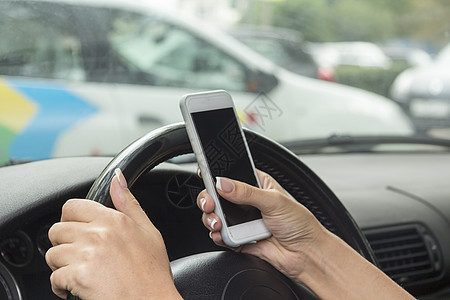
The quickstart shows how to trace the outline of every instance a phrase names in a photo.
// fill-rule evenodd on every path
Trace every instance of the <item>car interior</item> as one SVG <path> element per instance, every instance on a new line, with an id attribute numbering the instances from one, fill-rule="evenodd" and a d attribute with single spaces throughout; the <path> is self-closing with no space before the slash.
<path id="1" fill-rule="evenodd" d="M 220 294 L 238 295 L 243 286 L 229 287 L 225 284 L 238 273 L 256 269 L 268 274 L 262 278 L 250 275 L 241 280 L 249 285 L 269 286 L 287 297 L 315 298 L 307 289 L 292 282 L 260 261 L 238 255 L 214 245 L 200 221 L 201 213 L 195 204 L 196 196 L 204 187 L 197 173 L 197 165 L 187 153 L 191 152 L 184 124 L 175 124 L 149 134 L 136 141 L 115 157 L 86 157 L 53 159 L 9 166 L 0 169 L 2 197 L 1 206 L 2 293 L 6 299 L 18 299 L 18 293 L 25 299 L 56 299 L 51 290 L 49 280 L 50 272 L 43 255 L 50 246 L 47 236 L 48 228 L 60 218 L 61 205 L 69 198 L 88 198 L 110 205 L 108 198 L 109 183 L 116 167 L 122 168 L 133 192 L 152 221 L 163 235 L 173 270 L 175 282 L 183 297 L 193 299 L 201 293 L 203 299 L 214 299 Z M 247 135 L 257 168 L 266 171 L 279 181 L 297 200 L 310 209 L 327 228 L 338 235 L 419 299 L 446 299 L 450 294 L 448 283 L 449 271 L 448 255 L 450 244 L 448 236 L 450 208 L 448 203 L 449 187 L 447 183 L 450 173 L 448 148 L 434 153 L 401 154 L 395 153 L 369 154 L 296 155 L 277 143 L 249 131 Z M 225 279 L 215 271 L 216 264 L 230 272 Z M 199 278 L 196 285 L 192 284 L 192 278 Z M 208 280 L 200 280 L 204 275 Z"/>

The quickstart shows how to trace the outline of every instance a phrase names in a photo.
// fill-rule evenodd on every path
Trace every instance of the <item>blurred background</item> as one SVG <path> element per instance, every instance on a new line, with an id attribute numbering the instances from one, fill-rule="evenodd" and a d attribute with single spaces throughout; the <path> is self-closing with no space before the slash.
<path id="1" fill-rule="evenodd" d="M 186 0 L 153 0 L 2 0 L 0 4 L 0 40 L 5 42 L 0 43 L 0 164 L 13 160 L 28 160 L 77 155 L 113 155 L 135 139 L 161 126 L 181 121 L 177 100 L 184 94 L 215 89 L 224 89 L 232 93 L 242 124 L 280 142 L 299 143 L 309 139 L 326 139 L 336 136 L 421 136 L 450 138 L 450 45 L 450 3 L 446 0 Z"/>
<path id="2" fill-rule="evenodd" d="M 173 12 L 195 16 L 223 29 L 255 50 L 284 68 L 301 75 L 330 81 L 367 90 L 391 99 L 400 104 L 413 120 L 419 134 L 426 133 L 448 138 L 450 134 L 448 129 L 441 130 L 450 126 L 450 91 L 446 88 L 450 83 L 450 46 L 445 52 L 449 39 L 450 2 L 443 0 L 375 0 L 221 0 L 212 2 L 204 0 L 172 0 L 166 2 L 164 8 Z M 162 6 L 157 1 L 153 1 L 155 5 Z"/>
<path id="3" fill-rule="evenodd" d="M 328 67 L 330 72 L 334 71 L 334 75 L 330 75 L 332 79 L 341 83 L 366 89 L 390 97 L 389 89 L 396 76 L 408 67 L 427 65 L 449 41 L 449 26 L 443 26 L 443 20 L 450 19 L 450 3 L 445 0 L 376 0 L 242 0 L 171 0 L 162 2 L 154 0 L 152 4 L 169 11 L 199 18 L 225 30 L 238 26 L 238 28 L 250 27 L 267 30 L 272 27 L 294 30 L 298 36 L 297 41 L 303 43 L 302 50 L 310 54 L 319 67 Z M 282 36 L 281 30 L 279 34 L 281 40 Z"/>

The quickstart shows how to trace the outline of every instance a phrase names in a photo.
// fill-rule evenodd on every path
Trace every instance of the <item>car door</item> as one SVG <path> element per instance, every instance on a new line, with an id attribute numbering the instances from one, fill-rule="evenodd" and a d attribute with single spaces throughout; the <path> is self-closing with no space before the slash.
<path id="1" fill-rule="evenodd" d="M 186 28 L 152 12 L 142 13 L 119 9 L 111 10 L 107 36 L 112 50 L 118 62 L 126 68 L 140 74 L 141 81 L 132 83 L 124 83 L 117 79 L 115 86 L 118 98 L 120 102 L 123 120 L 127 124 L 130 140 L 138 137 L 162 125 L 182 121 L 178 103 L 181 96 L 187 93 L 218 89 L 224 89 L 232 93 L 243 120 L 249 122 L 248 117 L 245 113 L 245 107 L 258 96 L 256 90 L 249 91 L 249 84 L 254 73 L 241 61 L 228 54 L 217 46 L 206 41 Z"/>
<path id="2" fill-rule="evenodd" d="M 124 143 L 121 139 L 121 127 L 118 121 L 118 107 L 115 103 L 115 94 L 111 86 L 88 82 L 84 52 L 86 47 L 82 42 L 81 31 L 68 20 L 73 21 L 73 17 L 67 5 L 62 5 L 55 2 L 39 2 L 5 1 L 0 3 L 0 79 L 0 163 L 12 159 L 42 159 L 56 156 L 77 155 L 89 155 L 105 153 L 114 153 L 122 148 Z"/>

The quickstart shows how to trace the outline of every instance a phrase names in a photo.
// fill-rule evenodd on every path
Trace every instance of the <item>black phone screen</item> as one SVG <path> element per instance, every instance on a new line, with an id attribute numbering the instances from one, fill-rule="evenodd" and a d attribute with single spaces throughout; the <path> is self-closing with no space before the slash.
<path id="1" fill-rule="evenodd" d="M 197 112 L 191 114 L 205 154 L 208 166 L 214 179 L 217 177 L 225 177 L 241 181 L 257 187 L 257 182 L 253 170 L 235 114 L 232 108 L 225 108 L 216 110 Z M 259 210 L 254 207 L 246 205 L 237 205 L 226 200 L 219 196 L 219 198 L 227 225 L 232 226 L 262 218 Z"/>

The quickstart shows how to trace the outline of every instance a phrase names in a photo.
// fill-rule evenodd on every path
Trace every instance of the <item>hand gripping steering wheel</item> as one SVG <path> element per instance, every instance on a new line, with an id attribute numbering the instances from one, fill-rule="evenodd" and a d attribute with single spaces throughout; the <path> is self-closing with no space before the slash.
<path id="1" fill-rule="evenodd" d="M 255 257 L 230 251 L 217 251 L 188 256 L 171 262 L 175 285 L 184 299 L 225 299 L 317 299 L 307 288 L 293 282 L 267 263 Z M 367 241 L 346 209 L 324 182 L 291 152 L 279 144 L 251 131 L 244 130 L 256 167 L 271 175 L 298 201 L 308 208 L 325 227 L 337 235 L 372 263 L 376 263 L 373 253 Z M 112 203 L 109 194 L 109 187 L 116 168 L 120 168 L 131 187 L 139 177 L 161 163 L 176 156 L 193 152 L 183 123 L 163 127 L 147 134 L 130 145 L 115 157 L 103 171 L 93 184 L 86 198 L 111 207 Z M 69 294 L 68 299 L 80 299 Z"/>

